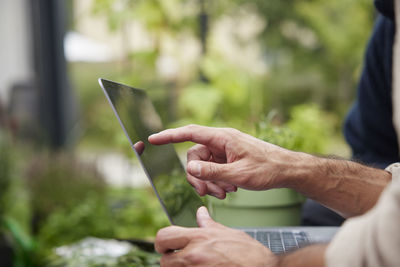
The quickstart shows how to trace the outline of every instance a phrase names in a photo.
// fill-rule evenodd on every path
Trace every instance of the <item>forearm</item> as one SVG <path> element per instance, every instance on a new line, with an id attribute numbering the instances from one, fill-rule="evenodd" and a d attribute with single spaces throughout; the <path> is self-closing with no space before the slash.
<path id="1" fill-rule="evenodd" d="M 287 186 L 294 189 L 310 198 L 315 200 L 347 217 L 359 215 L 364 213 L 374 206 L 384 188 L 391 180 L 391 174 L 386 171 L 369 167 L 353 162 L 344 160 L 323 158 L 317 157 L 302 153 L 298 156 L 302 159 L 296 163 L 302 166 L 296 166 L 288 176 L 289 177 Z"/>
<path id="2" fill-rule="evenodd" d="M 324 261 L 325 251 L 327 246 L 325 243 L 320 245 L 312 245 L 295 251 L 295 252 L 284 254 L 278 256 L 277 267 L 320 267 L 324 266 Z"/>

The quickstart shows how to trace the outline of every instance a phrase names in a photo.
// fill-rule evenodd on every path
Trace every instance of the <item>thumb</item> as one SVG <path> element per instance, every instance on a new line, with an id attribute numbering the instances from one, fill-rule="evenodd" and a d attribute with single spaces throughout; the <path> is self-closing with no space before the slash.
<path id="1" fill-rule="evenodd" d="M 199 179 L 205 180 L 216 181 L 223 181 L 231 183 L 233 178 L 231 174 L 232 168 L 229 168 L 227 164 L 222 164 L 213 162 L 205 161 L 193 160 L 188 162 L 187 168 L 187 172 L 191 175 Z"/>
<path id="2" fill-rule="evenodd" d="M 219 226 L 219 224 L 213 220 L 210 216 L 206 207 L 204 205 L 197 210 L 197 220 L 198 226 L 202 228 L 207 227 L 212 227 Z"/>

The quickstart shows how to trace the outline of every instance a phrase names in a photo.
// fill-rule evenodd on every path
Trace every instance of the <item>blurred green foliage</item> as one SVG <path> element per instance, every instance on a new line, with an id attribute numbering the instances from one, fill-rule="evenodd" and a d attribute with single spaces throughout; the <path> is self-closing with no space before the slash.
<path id="1" fill-rule="evenodd" d="M 76 91 L 81 105 L 81 125 L 82 131 L 81 142 L 84 142 L 81 146 L 93 149 L 99 149 L 99 145 L 107 141 L 113 144 L 118 143 L 119 126 L 118 122 L 114 119 L 115 117 L 107 102 L 104 95 L 97 82 L 97 78 L 104 77 L 111 79 L 116 76 L 116 68 L 111 64 L 106 64 L 74 63 L 69 66 L 69 71 L 73 82 L 76 87 Z"/>
<path id="2" fill-rule="evenodd" d="M 263 140 L 291 150 L 300 151 L 316 154 L 322 154 L 327 153 L 335 135 L 335 118 L 328 113 L 323 111 L 316 105 L 300 105 L 292 108 L 290 114 L 290 119 L 285 125 L 279 125 L 278 123 L 274 123 L 274 117 L 277 113 L 271 112 L 265 120 L 256 125 L 256 131 L 255 135 L 259 138 Z"/>
<path id="3" fill-rule="evenodd" d="M 366 0 L 355 1 L 349 0 L 330 1 L 314 0 L 265 1 L 231 0 L 215 1 L 153 0 L 149 1 L 139 0 L 95 0 L 92 7 L 93 16 L 106 16 L 110 30 L 124 34 L 125 38 L 130 39 L 124 28 L 132 21 L 140 22 L 151 36 L 153 43 L 147 50 L 131 51 L 127 48 L 124 61 L 115 63 L 117 67 L 108 66 L 112 74 L 105 76 L 136 86 L 147 89 L 155 104 L 166 126 L 174 126 L 192 123 L 211 125 L 225 125 L 247 130 L 267 116 L 270 110 L 277 110 L 282 122 L 289 120 L 291 107 L 302 104 L 316 104 L 324 110 L 333 113 L 337 121 L 341 119 L 353 100 L 365 44 L 371 29 L 374 16 L 372 3 Z M 206 15 L 208 19 L 208 29 L 205 33 L 210 37 L 214 28 L 222 19 L 229 18 L 239 21 L 243 14 L 255 14 L 263 21 L 263 30 L 257 34 L 255 39 L 243 40 L 239 35 L 233 40 L 239 48 L 252 43 L 258 43 L 262 50 L 259 60 L 267 66 L 267 70 L 258 74 L 242 65 L 237 64 L 215 49 L 213 41 L 209 38 L 205 44 L 205 54 L 200 55 L 196 67 L 184 66 L 172 82 L 164 79 L 157 71 L 157 62 L 162 54 L 162 44 L 169 39 L 179 40 L 190 37 L 200 42 L 200 16 Z M 82 97 L 85 114 L 93 114 L 82 123 L 88 128 L 84 135 L 90 140 L 112 141 L 113 145 L 121 148 L 125 146 L 123 137 L 112 123 L 112 113 L 108 109 L 97 85 L 91 85 L 88 79 L 87 85 L 81 84 L 78 91 L 86 86 L 93 92 L 97 90 L 96 97 Z M 82 83 L 80 76 L 86 75 L 91 77 L 96 71 L 89 68 L 81 69 L 77 63 L 74 68 L 81 70 L 73 75 L 77 85 Z"/>
<path id="4" fill-rule="evenodd" d="M 320 103 L 323 108 L 344 114 L 356 94 L 354 90 L 361 64 L 362 55 L 369 34 L 372 28 L 373 16 L 373 6 L 371 1 L 365 0 L 356 1 L 346 0 L 333 1 L 313 0 L 266 1 L 258 0 L 253 2 L 259 13 L 265 17 L 268 24 L 260 38 L 265 45 L 266 56 L 271 68 L 268 90 L 274 93 L 269 96 L 282 103 L 284 111 L 286 106 L 311 101 Z M 240 1 L 246 3 L 249 1 Z M 303 94 L 302 98 L 299 94 Z"/>
<path id="5" fill-rule="evenodd" d="M 204 83 L 195 83 L 186 88 L 179 99 L 179 107 L 182 113 L 186 115 L 199 124 L 208 124 L 214 119 L 223 98 L 221 92 L 216 89 L 211 85 Z"/>
<path id="6" fill-rule="evenodd" d="M 11 260 L 14 266 L 32 266 L 32 260 L 35 249 L 35 243 L 30 234 L 30 230 L 29 219 L 31 214 L 28 204 L 28 198 L 26 189 L 22 186 L 23 182 L 20 178 L 21 171 L 19 170 L 20 164 L 19 158 L 24 158 L 14 148 L 14 141 L 7 129 L 1 127 L 0 132 L 0 245 L 1 255 L 5 265 L 7 261 Z M 5 250 L 8 246 L 9 251 Z"/>
<path id="7" fill-rule="evenodd" d="M 149 192 L 139 189 L 133 190 L 119 190 L 113 189 L 105 199 L 100 201 L 94 197 L 88 197 L 71 209 L 58 209 L 50 215 L 42 225 L 38 234 L 38 240 L 48 247 L 58 246 L 70 243 L 81 239 L 88 236 L 93 236 L 105 238 L 117 238 L 121 239 L 146 238 L 154 237 L 157 230 L 162 227 L 167 225 L 168 223 L 158 204 L 157 200 L 151 197 Z"/>
<path id="8" fill-rule="evenodd" d="M 23 151 L 16 143 L 15 146 L 8 145 L 11 139 L 1 137 L 0 142 L 1 149 L 0 158 L 1 173 L 0 177 L 2 185 L 0 199 L 2 209 L 0 215 L 0 248 L 10 247 L 9 256 L 13 261 L 15 266 L 42 266 L 54 247 L 77 241 L 88 236 L 95 236 L 103 238 L 134 239 L 141 239 L 154 238 L 157 230 L 169 224 L 151 188 L 114 188 L 107 186 L 92 164 L 79 162 L 76 156 L 72 154 L 30 151 L 28 146 L 24 146 Z M 28 165 L 23 161 L 32 161 Z"/>
<path id="9" fill-rule="evenodd" d="M 52 155 L 36 158 L 28 169 L 27 178 L 31 196 L 31 202 L 33 213 L 33 225 L 38 240 L 44 249 L 73 242 L 87 236 L 93 236 L 109 238 L 145 238 L 152 237 L 160 227 L 167 225 L 167 221 L 155 197 L 151 195 L 152 191 L 148 189 L 113 189 L 105 184 L 102 178 L 90 164 L 78 163 L 75 158 L 68 155 Z"/>
<path id="10" fill-rule="evenodd" d="M 39 155 L 34 158 L 28 167 L 26 176 L 27 182 L 31 196 L 31 202 L 34 214 L 34 223 L 36 227 L 51 214 L 59 208 L 71 209 L 83 201 L 89 195 L 103 196 L 106 190 L 106 186 L 102 179 L 93 166 L 89 166 L 80 162 L 71 155 L 57 154 L 51 153 L 47 155 Z"/>
<path id="11" fill-rule="evenodd" d="M 163 1 L 159 0 L 129 0 L 125 1 L 105 0 L 95 0 L 93 7 L 93 13 L 97 15 L 101 14 L 106 15 L 110 29 L 115 30 L 120 30 L 124 23 L 135 18 L 143 22 L 147 29 L 159 33 L 166 30 L 174 32 L 184 29 L 190 29 L 196 26 L 196 22 L 195 13 L 191 12 L 190 6 L 187 8 L 186 2 L 190 2 L 192 1 L 174 0 Z"/>

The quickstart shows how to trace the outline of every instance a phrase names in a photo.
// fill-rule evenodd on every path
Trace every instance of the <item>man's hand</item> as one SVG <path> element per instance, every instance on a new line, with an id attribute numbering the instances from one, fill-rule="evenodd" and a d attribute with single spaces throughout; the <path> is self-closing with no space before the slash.
<path id="1" fill-rule="evenodd" d="M 284 186 L 284 182 L 288 172 L 305 154 L 290 151 L 258 139 L 234 129 L 226 128 L 213 128 L 195 125 L 190 125 L 184 127 L 162 131 L 149 137 L 149 142 L 156 145 L 189 141 L 198 143 L 190 149 L 187 154 L 187 179 L 201 196 L 209 194 L 221 199 L 225 198 L 227 192 L 231 192 L 236 191 L 237 187 L 253 190 L 262 190 Z"/>
<path id="2" fill-rule="evenodd" d="M 209 194 L 221 199 L 225 197 L 227 192 L 235 191 L 237 187 L 253 190 L 261 190 L 284 187 L 291 188 L 348 217 L 362 214 L 374 206 L 382 191 L 391 180 L 391 174 L 385 171 L 364 166 L 350 161 L 322 158 L 299 152 L 293 152 L 260 140 L 236 130 L 225 128 L 213 128 L 193 125 L 166 130 L 149 137 L 149 142 L 156 145 L 189 141 L 198 143 L 188 151 L 187 178 L 201 196 Z"/>
<path id="3" fill-rule="evenodd" d="M 277 257 L 268 249 L 242 231 L 231 229 L 213 221 L 209 215 L 206 207 L 200 207 L 197 212 L 197 221 L 200 228 L 186 228 L 175 226 L 171 226 L 160 230 L 157 234 L 155 245 L 156 251 L 162 254 L 161 263 L 161 267 L 178 266 L 250 266 L 254 267 L 261 266 L 276 266 L 277 262 Z"/>

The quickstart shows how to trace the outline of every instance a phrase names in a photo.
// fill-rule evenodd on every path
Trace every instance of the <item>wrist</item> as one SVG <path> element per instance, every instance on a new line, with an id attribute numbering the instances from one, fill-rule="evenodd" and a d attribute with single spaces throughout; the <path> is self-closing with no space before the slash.
<path id="1" fill-rule="evenodd" d="M 278 188 L 289 188 L 293 189 L 298 190 L 301 185 L 307 182 L 309 182 L 312 177 L 315 176 L 318 171 L 319 167 L 317 167 L 324 163 L 320 163 L 320 158 L 314 156 L 306 153 L 301 152 L 297 152 L 286 150 L 285 161 L 284 159 L 285 164 L 283 164 L 279 177 L 280 177 L 279 182 L 276 183 Z"/>

